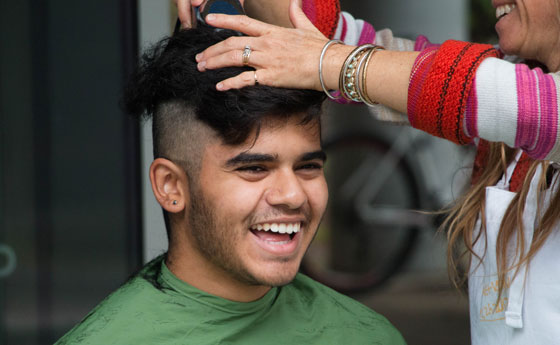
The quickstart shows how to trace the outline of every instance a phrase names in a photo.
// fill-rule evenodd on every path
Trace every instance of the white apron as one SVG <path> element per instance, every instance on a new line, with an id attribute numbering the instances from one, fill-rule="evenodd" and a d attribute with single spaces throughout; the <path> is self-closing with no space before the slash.
<path id="1" fill-rule="evenodd" d="M 544 245 L 533 258 L 528 268 L 522 267 L 514 279 L 511 271 L 500 300 L 497 301 L 498 292 L 497 267 L 495 248 L 498 231 L 504 214 L 515 193 L 509 191 L 508 181 L 515 166 L 516 161 L 508 167 L 508 172 L 496 186 L 486 188 L 486 210 L 487 240 L 481 237 L 473 249 L 480 257 L 484 255 L 482 263 L 473 256 L 469 281 L 469 296 L 472 345 L 560 345 L 560 236 L 558 227 L 548 238 Z M 539 167 L 532 181 L 523 216 L 526 243 L 531 244 L 534 228 L 537 223 L 536 194 L 541 167 Z M 541 213 L 547 209 L 552 191 L 547 189 Z M 557 189 L 558 172 L 555 172 L 551 189 Z M 480 220 L 476 226 L 480 228 Z"/>

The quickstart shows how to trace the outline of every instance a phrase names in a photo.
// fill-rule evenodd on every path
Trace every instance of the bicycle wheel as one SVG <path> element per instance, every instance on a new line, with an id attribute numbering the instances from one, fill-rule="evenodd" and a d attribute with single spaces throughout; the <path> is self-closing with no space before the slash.
<path id="1" fill-rule="evenodd" d="M 420 214 L 411 211 L 420 209 L 419 190 L 413 172 L 404 157 L 396 155 L 387 144 L 372 136 L 357 136 L 353 135 L 337 138 L 323 144 L 328 156 L 325 173 L 329 188 L 329 206 L 316 236 L 302 262 L 302 271 L 316 280 L 342 293 L 353 293 L 371 289 L 380 285 L 397 272 L 403 265 L 413 249 L 421 225 L 413 219 Z M 360 214 L 356 200 L 357 194 L 372 183 L 376 178 L 379 185 L 374 195 L 370 195 L 361 207 L 366 209 L 366 216 Z M 388 160 L 393 162 L 390 171 L 381 172 L 380 165 L 389 165 Z M 348 184 L 353 184 L 353 190 L 349 195 Z"/>

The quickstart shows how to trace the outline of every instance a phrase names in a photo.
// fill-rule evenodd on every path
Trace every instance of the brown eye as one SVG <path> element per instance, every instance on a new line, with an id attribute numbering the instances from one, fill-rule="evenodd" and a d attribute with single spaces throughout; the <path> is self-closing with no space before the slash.
<path id="1" fill-rule="evenodd" d="M 235 171 L 241 178 L 246 180 L 250 182 L 254 182 L 259 181 L 265 178 L 268 174 L 269 170 L 265 167 L 258 165 L 250 165 L 246 166 L 238 167 Z"/>
<path id="2" fill-rule="evenodd" d="M 265 172 L 266 170 L 264 167 L 260 166 L 246 166 L 235 169 L 238 171 L 252 173 L 256 173 Z"/>
<path id="3" fill-rule="evenodd" d="M 302 165 L 297 168 L 299 170 L 321 170 L 323 167 L 323 165 L 318 163 L 307 163 Z"/>
<path id="4" fill-rule="evenodd" d="M 323 175 L 323 164 L 312 162 L 308 163 L 306 163 L 301 165 L 296 168 L 296 173 L 303 178 L 308 179 L 312 179 L 320 176 Z"/>

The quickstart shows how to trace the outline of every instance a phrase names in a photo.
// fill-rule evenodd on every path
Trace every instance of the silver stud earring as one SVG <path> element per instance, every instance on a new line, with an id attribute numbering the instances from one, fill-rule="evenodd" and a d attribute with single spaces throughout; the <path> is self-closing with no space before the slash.
<path id="1" fill-rule="evenodd" d="M 177 205 L 177 200 L 173 200 L 172 203 L 173 205 Z"/>

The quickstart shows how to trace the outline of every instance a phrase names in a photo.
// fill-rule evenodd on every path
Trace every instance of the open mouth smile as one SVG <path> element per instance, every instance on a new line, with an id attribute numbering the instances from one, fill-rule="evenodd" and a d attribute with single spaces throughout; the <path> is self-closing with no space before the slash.
<path id="1" fill-rule="evenodd" d="M 508 14 L 514 9 L 516 8 L 516 6 L 513 2 L 512 4 L 507 4 L 499 6 L 496 9 L 496 18 L 499 20 Z"/>
<path id="2" fill-rule="evenodd" d="M 276 255 L 289 255 L 295 252 L 298 246 L 299 239 L 301 234 L 302 222 L 271 222 L 269 223 L 263 223 L 255 224 L 250 227 L 250 230 L 255 236 L 260 247 L 269 252 Z"/>

